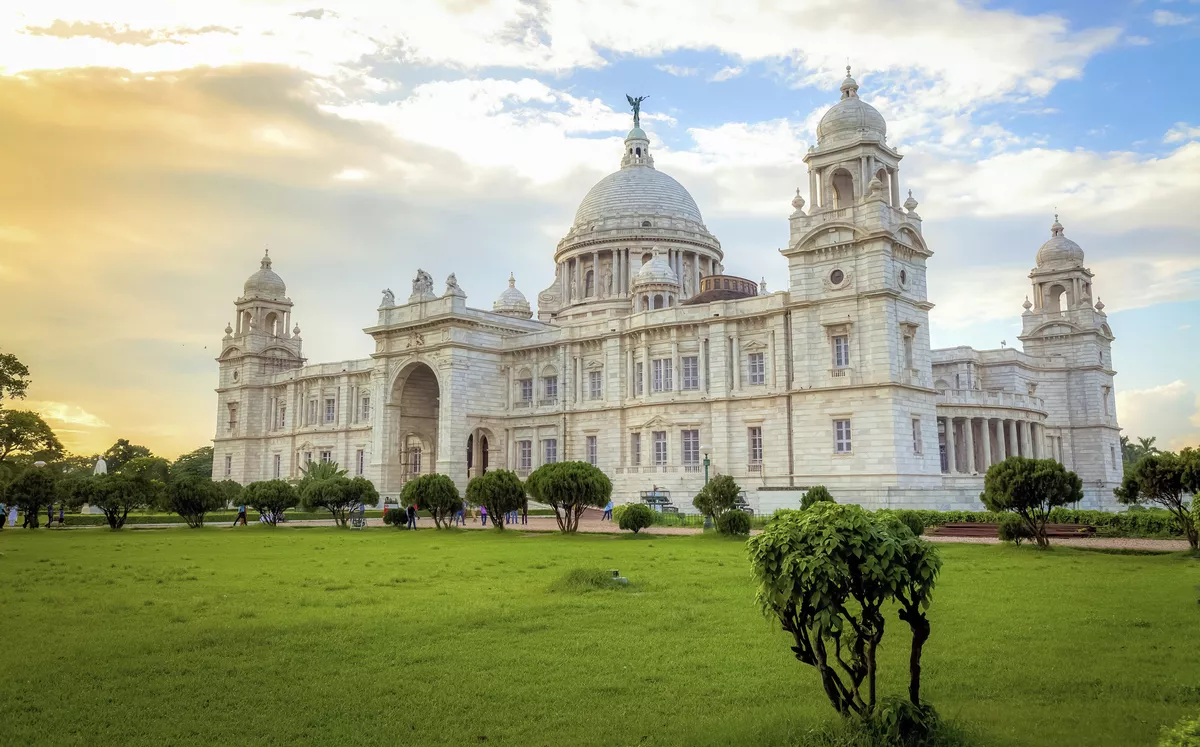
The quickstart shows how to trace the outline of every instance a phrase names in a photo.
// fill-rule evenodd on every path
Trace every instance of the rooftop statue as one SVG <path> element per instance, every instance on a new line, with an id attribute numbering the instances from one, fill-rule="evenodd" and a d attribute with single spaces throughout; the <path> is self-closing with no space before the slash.
<path id="1" fill-rule="evenodd" d="M 650 97 L 646 96 L 632 97 L 627 94 L 627 100 L 632 108 L 634 119 L 634 128 L 640 128 L 640 110 L 641 102 Z"/>

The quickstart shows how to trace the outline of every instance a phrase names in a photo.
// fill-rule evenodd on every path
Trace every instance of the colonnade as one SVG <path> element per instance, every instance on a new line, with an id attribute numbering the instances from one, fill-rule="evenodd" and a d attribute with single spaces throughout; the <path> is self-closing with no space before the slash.
<path id="1" fill-rule="evenodd" d="M 939 433 L 944 435 L 944 455 L 943 472 L 951 474 L 983 474 L 993 464 L 1012 456 L 1039 458 L 1051 456 L 1046 448 L 1045 427 L 1040 423 L 1025 419 L 1014 419 L 983 417 L 939 417 Z"/>
<path id="2" fill-rule="evenodd" d="M 626 248 L 622 249 L 596 249 L 561 261 L 559 271 L 560 293 L 564 304 L 573 304 L 588 300 L 623 298 L 630 296 L 633 279 L 643 263 L 641 258 L 652 253 L 651 249 Z M 720 273 L 720 267 L 716 260 L 705 253 L 680 249 L 667 249 L 664 257 L 680 280 L 680 298 L 685 299 L 697 295 L 701 277 Z M 611 275 L 611 289 L 607 277 L 599 272 L 602 257 L 609 262 L 604 266 Z M 589 294 L 586 281 L 588 271 L 593 273 L 593 285 Z"/>

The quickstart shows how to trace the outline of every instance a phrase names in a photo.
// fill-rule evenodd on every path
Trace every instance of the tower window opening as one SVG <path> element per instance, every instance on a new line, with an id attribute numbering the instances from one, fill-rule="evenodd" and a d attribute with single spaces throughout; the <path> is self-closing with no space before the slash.
<path id="1" fill-rule="evenodd" d="M 834 208 L 843 208 L 849 206 L 853 203 L 853 178 L 849 172 L 844 169 L 839 169 L 833 173 L 831 180 L 834 196 Z"/>
<path id="2" fill-rule="evenodd" d="M 1063 301 L 1066 294 L 1066 289 L 1061 285 L 1057 285 L 1050 286 L 1047 292 L 1047 298 L 1046 307 L 1053 311 L 1059 311 L 1063 310 Z"/>
<path id="3" fill-rule="evenodd" d="M 641 225 L 642 227 L 647 228 L 651 227 L 652 225 L 650 221 L 643 221 Z"/>
<path id="4" fill-rule="evenodd" d="M 595 287 L 595 279 L 593 270 L 588 270 L 585 276 L 585 297 L 589 297 L 594 295 Z"/>
<path id="5" fill-rule="evenodd" d="M 635 148 L 635 155 L 640 157 L 641 155 L 641 151 L 640 147 L 636 147 L 638 148 Z"/>

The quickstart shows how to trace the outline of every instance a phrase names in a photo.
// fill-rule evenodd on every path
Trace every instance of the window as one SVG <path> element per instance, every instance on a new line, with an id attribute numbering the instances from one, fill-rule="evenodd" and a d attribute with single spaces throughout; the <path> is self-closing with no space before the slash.
<path id="1" fill-rule="evenodd" d="M 526 470 L 531 469 L 532 465 L 532 440 L 522 440 L 518 442 L 519 460 L 519 468 Z"/>
<path id="2" fill-rule="evenodd" d="M 276 426 L 280 429 L 286 428 L 286 406 L 281 405 L 278 409 Z"/>
<path id="3" fill-rule="evenodd" d="M 752 471 L 756 466 L 760 471 L 763 459 L 763 450 L 762 429 L 760 426 L 748 427 L 748 462 Z"/>
<path id="4" fill-rule="evenodd" d="M 602 380 L 601 371 L 590 371 L 588 375 L 589 393 L 589 399 L 598 400 L 602 398 Z"/>
<path id="5" fill-rule="evenodd" d="M 595 284 L 594 282 L 595 278 L 593 270 L 588 270 L 585 274 L 585 291 L 584 293 L 585 297 L 590 297 L 594 295 L 595 291 Z"/>
<path id="6" fill-rule="evenodd" d="M 842 454 L 851 452 L 851 421 L 846 419 L 833 420 L 834 428 L 834 439 L 835 453 Z"/>
<path id="7" fill-rule="evenodd" d="M 334 398 L 325 398 L 324 421 L 326 423 L 333 423 L 335 419 L 336 406 L 336 402 Z"/>
<path id="8" fill-rule="evenodd" d="M 634 366 L 634 392 L 635 396 L 640 396 L 644 394 L 644 366 L 643 362 L 637 362 Z"/>
<path id="9" fill-rule="evenodd" d="M 533 397 L 533 382 L 532 378 L 528 378 L 519 380 L 518 385 L 519 383 L 520 400 L 527 403 L 532 401 Z"/>
<path id="10" fill-rule="evenodd" d="M 307 450 L 304 454 L 304 461 L 305 465 L 306 465 L 312 462 L 312 452 Z"/>
<path id="11" fill-rule="evenodd" d="M 849 351 L 848 336 L 844 335 L 838 335 L 832 337 L 834 367 L 839 369 L 849 367 Z"/>
<path id="12" fill-rule="evenodd" d="M 641 433 L 630 433 L 630 464 L 633 466 L 639 466 L 641 463 Z"/>
<path id="13" fill-rule="evenodd" d="M 320 452 L 320 463 L 327 464 L 332 462 L 332 451 L 325 450 Z"/>
<path id="14" fill-rule="evenodd" d="M 228 478 L 231 476 L 232 466 L 232 458 L 229 454 L 224 457 L 224 476 Z"/>
<path id="15" fill-rule="evenodd" d="M 365 422 L 370 420 L 370 398 L 368 394 L 361 397 L 360 408 L 360 420 Z"/>
<path id="16" fill-rule="evenodd" d="M 748 360 L 749 385 L 765 385 L 765 354 L 761 352 L 749 353 Z"/>
<path id="17" fill-rule="evenodd" d="M 652 433 L 653 443 L 653 453 L 654 465 L 659 466 L 667 464 L 667 435 L 665 431 L 656 431 Z"/>
<path id="18" fill-rule="evenodd" d="M 558 394 L 558 377 L 554 375 L 543 377 L 543 391 L 545 400 L 551 403 L 556 402 Z"/>
<path id="19" fill-rule="evenodd" d="M 356 452 L 355 465 L 356 463 L 356 475 L 362 476 L 364 474 L 365 466 L 365 453 L 363 449 L 358 449 Z"/>
<path id="20" fill-rule="evenodd" d="M 687 390 L 697 390 L 699 387 L 699 378 L 698 359 L 695 355 L 681 358 L 682 376 L 682 389 Z"/>
<path id="21" fill-rule="evenodd" d="M 238 406 L 234 403 L 230 403 L 227 405 L 228 409 L 228 429 L 231 434 L 236 431 L 237 426 Z"/>
<path id="22" fill-rule="evenodd" d="M 593 435 L 586 436 L 586 461 L 593 466 L 597 465 L 597 437 Z"/>
<path id="23" fill-rule="evenodd" d="M 273 458 L 273 477 L 278 480 L 281 476 L 281 455 L 275 454 Z"/>
<path id="24" fill-rule="evenodd" d="M 318 416 L 318 403 L 315 399 L 308 402 L 308 409 L 306 421 L 306 424 L 313 424 L 317 422 Z"/>
<path id="25" fill-rule="evenodd" d="M 671 372 L 672 359 L 655 359 L 653 362 L 653 391 L 658 392 L 669 391 L 672 389 Z"/>
<path id="26" fill-rule="evenodd" d="M 962 375 L 959 373 L 955 373 L 955 389 L 962 389 Z"/>
<path id="27" fill-rule="evenodd" d="M 1103 411 L 1106 416 L 1110 414 L 1109 401 L 1109 387 L 1103 387 L 1102 391 Z M 234 420 L 236 417 L 236 409 L 231 411 L 231 431 L 234 425 Z"/>
<path id="28" fill-rule="evenodd" d="M 835 286 L 840 285 L 844 281 L 845 277 L 844 272 L 839 269 L 834 269 L 829 276 L 830 283 Z"/>
<path id="29" fill-rule="evenodd" d="M 695 466 L 699 464 L 700 455 L 699 430 L 681 430 L 682 458 L 682 463 L 686 466 Z"/>
<path id="30" fill-rule="evenodd" d="M 412 474 L 420 474 L 422 465 L 422 449 L 420 445 L 415 445 L 408 448 L 408 454 L 409 472 Z"/>
<path id="31" fill-rule="evenodd" d="M 545 439 L 543 442 L 543 464 L 557 463 L 558 459 L 557 444 L 557 439 Z"/>
<path id="32" fill-rule="evenodd" d="M 908 368 L 914 368 L 913 347 L 913 340 L 911 336 L 905 335 L 903 338 L 903 349 L 905 365 Z"/>
<path id="33" fill-rule="evenodd" d="M 919 455 L 923 453 L 923 446 L 921 434 L 921 423 L 920 418 L 912 418 L 911 423 L 912 428 L 913 450 L 914 454 Z"/>

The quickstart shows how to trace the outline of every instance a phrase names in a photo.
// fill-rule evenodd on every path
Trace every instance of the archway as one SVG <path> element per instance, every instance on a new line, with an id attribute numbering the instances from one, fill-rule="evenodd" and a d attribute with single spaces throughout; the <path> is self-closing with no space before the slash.
<path id="1" fill-rule="evenodd" d="M 831 182 L 834 194 L 834 208 L 840 208 L 848 207 L 853 204 L 853 178 L 847 170 L 843 169 L 838 169 L 832 175 Z"/>
<path id="2" fill-rule="evenodd" d="M 475 428 L 467 438 L 467 459 L 468 479 L 484 474 L 490 469 L 491 459 L 491 449 L 495 443 L 492 432 L 485 428 Z"/>
<path id="3" fill-rule="evenodd" d="M 414 362 L 405 367 L 395 379 L 387 406 L 391 429 L 389 455 L 383 492 L 398 491 L 407 480 L 418 475 L 435 471 L 437 455 L 440 388 L 434 371 L 425 363 Z"/>

